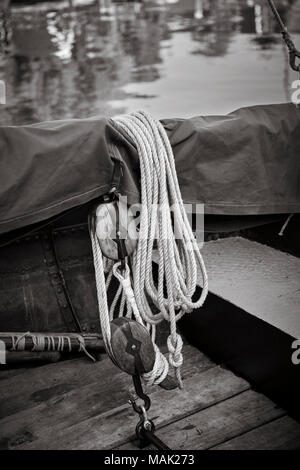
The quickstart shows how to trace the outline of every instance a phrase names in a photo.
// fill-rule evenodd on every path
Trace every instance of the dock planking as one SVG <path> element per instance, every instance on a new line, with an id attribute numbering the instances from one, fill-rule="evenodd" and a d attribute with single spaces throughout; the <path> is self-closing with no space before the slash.
<path id="1" fill-rule="evenodd" d="M 87 419 L 100 416 L 128 402 L 128 389 L 131 385 L 130 377 L 115 367 L 107 357 L 102 361 L 91 365 L 84 360 L 50 365 L 28 371 L 25 375 L 3 380 L 1 384 L 1 410 L 0 433 L 2 446 L 6 447 L 11 444 L 14 449 L 16 442 L 22 441 L 24 432 L 29 432 L 28 436 L 34 436 L 34 440 L 46 438 L 60 429 L 75 425 Z M 183 372 L 185 377 L 193 378 L 216 365 L 198 351 L 190 346 L 185 346 L 185 363 Z M 89 375 L 85 369 L 89 370 Z"/>
<path id="2" fill-rule="evenodd" d="M 115 367 L 105 355 L 102 360 L 94 364 L 82 358 L 34 368 L 12 376 L 7 376 L 1 382 L 0 448 L 5 449 L 136 449 L 134 441 L 135 437 L 134 433 L 137 417 L 128 403 L 128 389 L 131 385 L 130 377 Z M 254 445 L 256 435 L 260 446 L 259 430 L 266 426 L 269 433 L 271 423 L 285 419 L 283 431 L 291 430 L 291 440 L 275 438 L 273 445 L 271 438 L 269 445 L 292 448 L 300 430 L 300 425 L 287 417 L 285 412 L 264 396 L 252 390 L 247 382 L 227 369 L 214 363 L 198 350 L 189 345 L 184 345 L 185 362 L 183 371 L 184 379 L 184 390 L 166 391 L 158 387 L 153 387 L 150 391 L 152 403 L 150 416 L 155 423 L 158 435 L 173 449 L 210 449 L 225 446 L 241 448 L 246 443 L 240 439 L 249 436 L 249 448 Z"/>
<path id="3" fill-rule="evenodd" d="M 249 431 L 276 418 L 284 416 L 285 412 L 263 395 L 251 390 L 247 390 L 238 394 L 231 398 L 226 399 L 216 404 L 171 424 L 165 426 L 159 430 L 159 437 L 172 448 L 179 450 L 208 449 L 241 434 Z M 136 443 L 129 442 L 119 448 L 119 450 L 127 450 L 136 448 Z"/>
<path id="4" fill-rule="evenodd" d="M 25 372 L 1 381 L 0 394 L 0 419 L 10 415 L 36 406 L 40 403 L 55 401 L 67 393 L 72 394 L 72 390 L 78 390 L 83 387 L 87 387 L 91 384 L 90 391 L 94 389 L 93 384 L 105 396 L 105 391 L 110 389 L 109 382 L 116 380 L 121 386 L 123 382 L 127 384 L 129 377 L 118 369 L 104 354 L 102 359 L 96 363 L 93 363 L 84 357 L 81 358 L 26 370 Z M 187 378 L 216 365 L 209 358 L 199 351 L 191 346 L 187 345 L 184 348 L 185 360 L 183 368 L 183 373 Z"/>
<path id="5" fill-rule="evenodd" d="M 217 366 L 185 379 L 185 390 L 166 391 L 158 388 L 151 396 L 152 403 L 151 410 L 151 417 L 155 423 L 157 429 L 167 424 L 178 420 L 207 407 L 211 406 L 228 397 L 241 392 L 249 387 L 246 381 L 231 374 L 228 370 Z M 123 444 L 129 439 L 133 440 L 135 427 L 137 423 L 137 416 L 133 412 L 131 406 L 125 405 L 117 409 L 113 409 L 108 412 L 96 416 L 69 427 L 67 434 L 65 430 L 55 433 L 53 441 L 48 439 L 37 444 L 43 449 L 87 449 L 91 450 L 99 448 L 106 449 L 112 449 Z M 35 444 L 31 443 L 23 448 L 33 449 Z"/>
<path id="6" fill-rule="evenodd" d="M 288 416 L 283 416 L 253 430 L 252 430 L 213 448 L 215 450 L 300 450 L 300 424 Z"/>

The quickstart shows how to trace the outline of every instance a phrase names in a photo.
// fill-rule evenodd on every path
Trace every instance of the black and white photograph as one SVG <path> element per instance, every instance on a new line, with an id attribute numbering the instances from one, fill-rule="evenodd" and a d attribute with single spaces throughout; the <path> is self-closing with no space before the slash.
<path id="1" fill-rule="evenodd" d="M 239 456 L 244 462 L 261 451 L 300 451 L 300 0 L 0 0 L 0 454 L 21 457 L 37 455 L 37 464 L 55 455 L 87 466 L 91 450 L 100 465 L 119 465 L 132 468 L 148 465 L 204 465 L 204 459 Z"/>

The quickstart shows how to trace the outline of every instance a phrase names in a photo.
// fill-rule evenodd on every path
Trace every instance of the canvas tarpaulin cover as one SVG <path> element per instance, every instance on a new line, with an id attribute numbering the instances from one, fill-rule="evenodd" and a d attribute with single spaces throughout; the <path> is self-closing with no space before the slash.
<path id="1" fill-rule="evenodd" d="M 300 111 L 292 103 L 243 108 L 224 116 L 195 117 L 188 119 L 167 119 L 162 121 L 167 132 L 174 152 L 179 182 L 184 202 L 204 203 L 206 214 L 231 216 L 295 213 L 300 211 Z M 96 199 L 117 185 L 121 194 L 127 195 L 129 204 L 139 202 L 139 160 L 134 146 L 120 135 L 111 119 L 96 117 L 87 119 L 45 122 L 33 125 L 0 127 L 0 233 L 4 233 L 45 220 L 72 208 Z M 116 159 L 121 162 L 122 172 L 117 174 Z"/>

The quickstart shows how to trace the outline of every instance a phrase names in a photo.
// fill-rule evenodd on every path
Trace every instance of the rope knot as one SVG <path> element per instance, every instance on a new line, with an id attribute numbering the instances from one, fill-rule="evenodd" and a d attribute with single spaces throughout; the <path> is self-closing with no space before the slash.
<path id="1" fill-rule="evenodd" d="M 181 305 L 181 309 L 182 309 L 184 313 L 191 313 L 193 309 L 189 306 L 185 304 L 183 304 Z"/>
<path id="2" fill-rule="evenodd" d="M 134 299 L 134 294 L 131 283 L 130 276 L 130 271 L 128 266 L 126 262 L 125 266 L 125 270 L 123 274 L 120 272 L 121 262 L 118 262 L 113 265 L 113 273 L 115 277 L 116 277 L 123 287 L 125 293 L 128 299 L 131 301 Z"/>
<path id="3" fill-rule="evenodd" d="M 169 361 L 171 365 L 175 368 L 177 368 L 181 367 L 183 363 L 183 359 L 182 352 L 183 342 L 181 337 L 177 332 L 176 335 L 176 341 L 174 346 L 174 340 L 172 336 L 170 335 L 167 340 L 167 342 L 169 353 Z"/>

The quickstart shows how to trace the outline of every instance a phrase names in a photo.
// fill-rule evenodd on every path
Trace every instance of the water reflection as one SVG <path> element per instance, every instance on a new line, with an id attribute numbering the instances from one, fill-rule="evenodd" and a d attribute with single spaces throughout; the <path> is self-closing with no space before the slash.
<path id="1" fill-rule="evenodd" d="M 168 0 L 118 3 L 110 0 L 71 0 L 30 5 L 13 4 L 9 7 L 9 0 L 0 0 L 0 79 L 6 81 L 7 93 L 7 105 L 1 105 L 0 124 L 19 124 L 54 119 L 77 118 L 98 114 L 112 115 L 138 108 L 146 108 L 159 117 L 229 111 L 238 106 L 263 102 L 282 101 L 287 99 L 286 91 L 290 78 L 285 66 L 285 53 L 278 35 L 274 35 L 277 27 L 265 0 Z M 299 0 L 279 0 L 280 12 L 296 33 L 300 15 Z"/>

